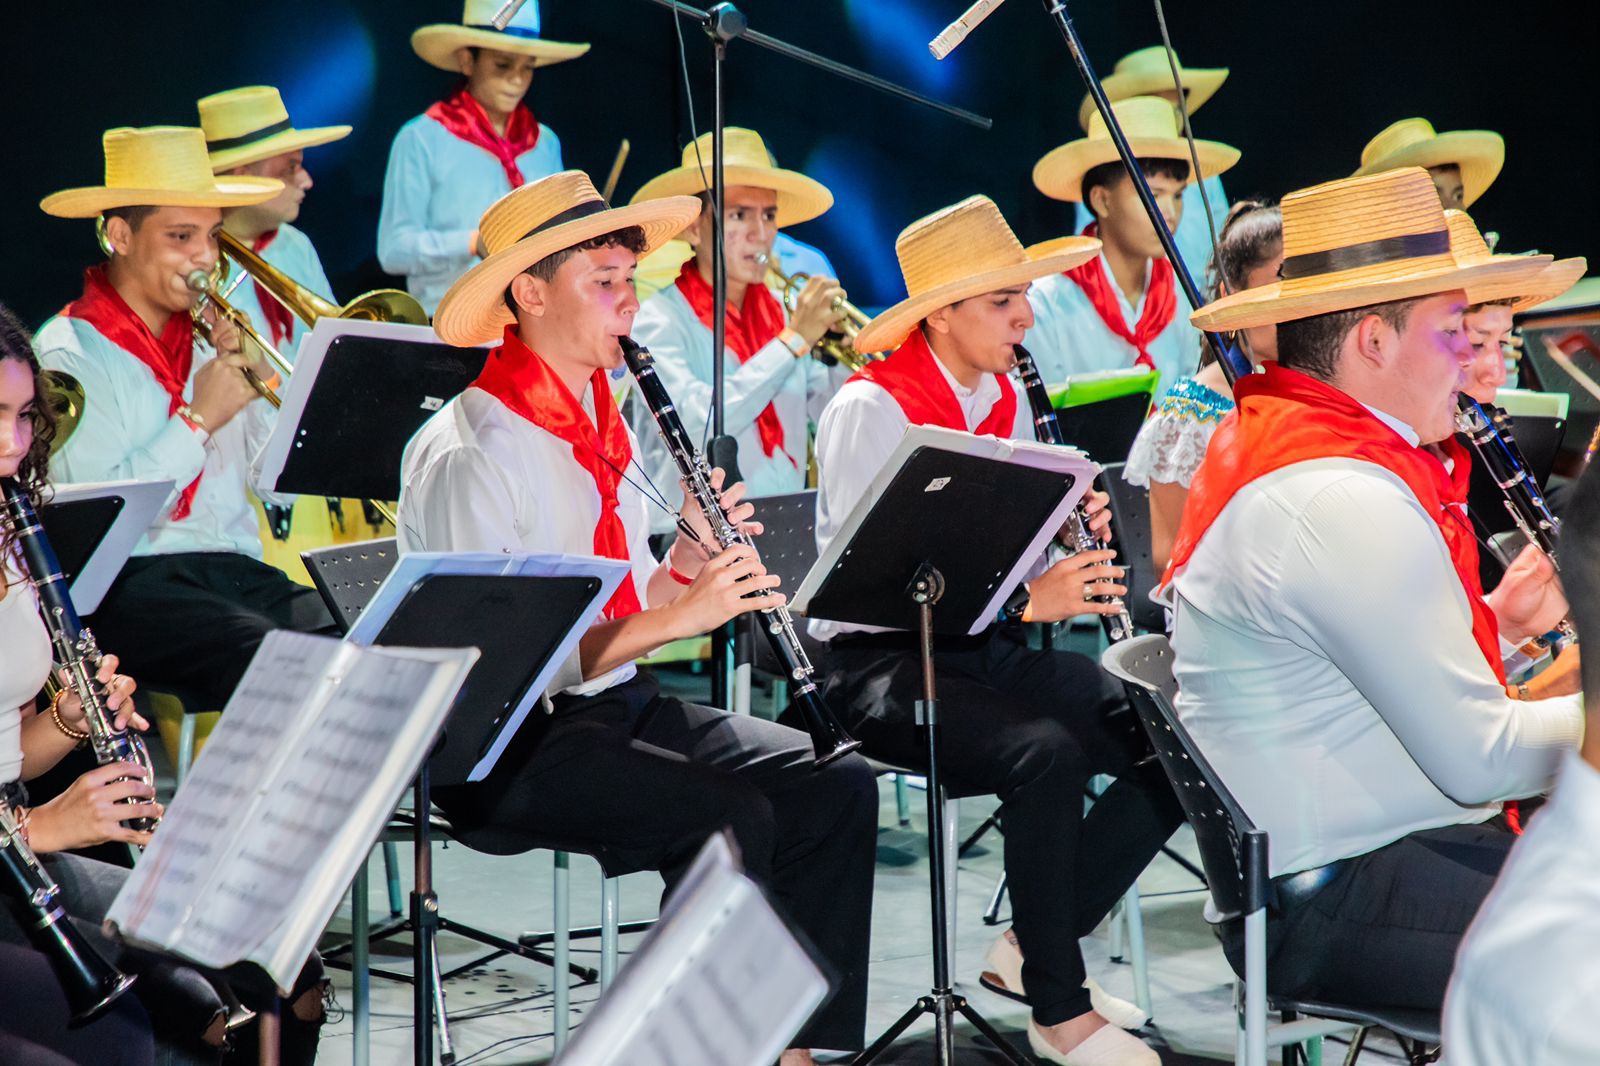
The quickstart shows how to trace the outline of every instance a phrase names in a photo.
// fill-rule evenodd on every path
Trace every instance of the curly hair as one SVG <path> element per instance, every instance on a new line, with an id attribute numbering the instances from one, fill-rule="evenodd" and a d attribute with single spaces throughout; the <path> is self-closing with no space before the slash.
<path id="1" fill-rule="evenodd" d="M 31 410 L 33 437 L 30 447 L 20 464 L 15 480 L 22 486 L 35 508 L 42 503 L 47 477 L 49 457 L 56 437 L 56 418 L 45 398 L 41 369 L 33 350 L 29 331 L 8 307 L 0 302 L 0 363 L 13 360 L 28 367 L 33 375 L 34 401 Z M 16 532 L 6 523 L 0 523 L 0 557 L 10 556 Z"/>

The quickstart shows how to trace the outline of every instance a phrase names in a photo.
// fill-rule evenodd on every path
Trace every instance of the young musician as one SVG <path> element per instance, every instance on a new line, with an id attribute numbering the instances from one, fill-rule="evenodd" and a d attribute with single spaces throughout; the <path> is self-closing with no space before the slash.
<path id="1" fill-rule="evenodd" d="M 1274 991 L 1284 996 L 1438 1010 L 1461 935 L 1495 880 L 1513 837 L 1501 815 L 1501 801 L 1542 792 L 1582 735 L 1581 711 L 1572 697 L 1524 702 L 1507 697 L 1501 657 L 1509 647 L 1550 629 L 1568 608 L 1549 560 L 1530 547 L 1488 597 L 1479 586 L 1474 532 L 1462 511 L 1468 458 L 1455 438 L 1457 395 L 1470 354 L 1461 321 L 1474 293 L 1527 291 L 1540 283 L 1549 257 L 1460 258 L 1427 172 L 1411 168 L 1315 186 L 1283 199 L 1283 281 L 1223 296 L 1194 314 L 1195 325 L 1220 331 L 1277 324 L 1278 362 L 1234 386 L 1238 406 L 1214 436 L 1191 490 L 1168 572 L 1179 715 L 1255 824 L 1267 831 L 1278 904 L 1267 920 Z M 1231 925 L 1218 931 L 1236 969 L 1241 966 L 1242 929 Z"/>
<path id="2" fill-rule="evenodd" d="M 1089 658 L 1062 651 L 1032 651 L 1012 618 L 972 639 L 937 639 L 935 657 L 944 743 L 940 768 L 952 796 L 998 794 L 1016 938 L 1003 938 L 990 953 L 988 985 L 1032 1003 L 1029 1044 L 1044 1061 L 1080 1066 L 1157 1063 L 1155 1052 L 1107 1021 L 1107 1012 L 1136 1027 L 1144 1013 L 1087 986 L 1078 940 L 1102 920 L 1181 820 L 1176 803 L 1158 768 L 1133 766 L 1138 754 L 1132 733 L 1116 731 L 1107 717 L 1126 706 L 1121 691 Z M 1085 263 L 1099 250 L 1092 238 L 1067 238 L 1048 256 L 1026 253 L 993 203 L 980 195 L 907 226 L 895 244 L 909 296 L 870 322 L 858 336 L 860 351 L 896 350 L 848 381 L 825 410 L 818 428 L 817 542 L 825 551 L 910 424 L 933 426 L 1031 440 L 1032 415 L 1007 377 L 1017 345 L 1033 321 L 1028 292 L 1031 281 Z M 898 765 L 921 767 L 926 761 L 912 718 L 922 693 L 915 635 L 812 620 L 811 635 L 828 641 L 828 699 L 871 755 Z M 1089 595 L 1126 594 L 1110 551 L 1096 549 L 1053 563 L 1044 558 L 1032 569 L 1023 620 L 1044 622 L 1118 610 L 1117 605 L 1087 602 Z M 1084 815 L 1084 791 L 1090 777 L 1104 772 L 1120 777 Z M 1100 513 L 1093 525 L 1103 532 L 1110 515 Z"/>
<path id="3" fill-rule="evenodd" d="M 1070 271 L 1038 281 L 1031 296 L 1037 321 L 1025 341 L 1047 383 L 1059 383 L 1072 374 L 1142 365 L 1161 372 L 1158 396 L 1194 370 L 1201 339 L 1180 312 L 1173 268 L 1101 118 L 1091 115 L 1089 136 L 1053 149 L 1034 166 L 1035 187 L 1054 199 L 1083 203 L 1095 219 L 1082 233 L 1101 239 L 1102 255 Z M 1112 105 L 1170 228 L 1178 223 L 1182 210 L 1181 195 L 1191 180 L 1189 147 L 1177 127 L 1176 113 L 1168 101 L 1152 97 L 1132 97 Z M 1204 174 L 1222 174 L 1237 162 L 1241 153 L 1225 144 L 1201 140 L 1196 145 Z"/>
<path id="4" fill-rule="evenodd" d="M 408 444 L 403 463 L 399 532 L 401 551 L 558 552 L 628 560 L 633 568 L 550 688 L 555 713 L 528 723 L 484 782 L 436 793 L 466 841 L 491 849 L 507 833 L 598 856 L 610 873 L 658 869 L 672 890 L 708 834 L 730 825 L 748 870 L 768 887 L 839 978 L 834 996 L 801 1033 L 784 1064 L 808 1063 L 808 1048 L 855 1049 L 863 1038 L 877 792 L 866 762 L 852 755 L 817 769 L 808 737 L 779 725 L 667 698 L 633 661 L 666 642 L 703 633 L 738 615 L 784 603 L 753 549 L 718 550 L 697 507 L 685 500 L 684 515 L 697 537 L 680 536 L 662 562 L 648 551 L 647 492 L 658 494 L 635 459 L 639 444 L 612 400 L 608 384 L 639 306 L 630 284 L 636 258 L 690 225 L 701 206 L 693 197 L 669 197 L 609 210 L 584 173 L 563 172 L 517 190 L 486 211 L 481 223 L 489 255 L 445 294 L 433 323 L 441 338 L 456 345 L 498 341 L 477 381 L 433 416 Z M 733 521 L 759 533 L 741 485 L 721 494 Z"/>
<path id="5" fill-rule="evenodd" d="M 299 215 L 303 201 L 314 182 L 304 163 L 305 150 L 348 137 L 349 125 L 300 130 L 291 126 L 277 88 L 255 86 L 216 93 L 198 101 L 200 125 L 205 133 L 213 171 L 219 175 L 268 177 L 282 181 L 285 187 L 276 197 L 263 203 L 224 210 L 223 230 L 292 280 L 330 301 L 333 294 L 318 254 L 306 234 L 291 224 Z M 249 315 L 253 326 L 292 363 L 301 338 L 309 328 L 255 280 L 240 283 L 228 300 Z"/>
<path id="6" fill-rule="evenodd" d="M 1427 119 L 1409 118 L 1393 123 L 1370 140 L 1362 150 L 1360 167 L 1353 176 L 1363 176 L 1403 167 L 1419 166 L 1428 169 L 1443 208 L 1462 210 L 1468 208 L 1488 189 L 1502 169 L 1505 153 L 1504 141 L 1500 134 L 1483 130 L 1437 132 Z"/>
<path id="7" fill-rule="evenodd" d="M 179 686 L 220 710 L 267 631 L 276 628 L 332 632 L 333 623 L 317 594 L 261 562 L 260 528 L 248 495 L 253 466 L 272 429 L 273 412 L 248 382 L 244 369 L 270 379 L 271 367 L 240 354 L 237 330 L 212 319 L 213 348 L 196 338 L 186 277 L 216 264 L 222 209 L 266 202 L 284 189 L 277 179 L 248 176 L 214 178 L 201 130 L 188 128 L 113 129 L 104 136 L 107 184 L 55 192 L 40 204 L 48 214 L 66 218 L 103 218 L 109 261 L 86 271 L 84 293 L 43 326 L 34 341 L 42 365 L 75 376 L 88 394 L 81 423 L 51 461 L 55 480 L 88 482 L 130 478 L 170 479 L 174 493 L 92 618 L 95 633 L 149 684 Z"/>
<path id="8" fill-rule="evenodd" d="M 828 368 L 809 356 L 812 348 L 841 317 L 834 305 L 845 293 L 831 276 L 813 275 L 799 294 L 792 317 L 765 282 L 778 230 L 821 216 L 833 203 L 832 194 L 813 178 L 772 165 L 765 144 L 755 131 L 731 127 L 726 131 L 724 248 L 727 266 L 727 335 L 724 362 L 724 430 L 738 441 L 738 467 L 752 496 L 767 496 L 805 489 L 809 455 L 809 426 L 834 391 Z M 655 354 L 656 368 L 692 438 L 702 440 L 711 417 L 713 301 L 711 212 L 703 209 L 690 235 L 695 257 L 682 265 L 675 283 L 643 302 L 635 328 L 635 339 Z M 706 134 L 684 149 L 682 165 L 645 183 L 631 202 L 673 195 L 699 195 L 707 203 L 712 135 Z M 645 444 L 645 466 L 657 482 L 671 483 L 673 466 L 655 437 L 648 412 L 635 405 L 633 427 Z M 658 533 L 671 529 L 670 517 L 657 515 L 651 524 Z"/>
<path id="9" fill-rule="evenodd" d="M 550 41 L 541 38 L 539 0 L 526 0 L 503 31 L 490 24 L 501 0 L 465 0 L 462 23 L 426 25 L 412 34 L 412 50 L 429 65 L 462 75 L 463 80 L 450 94 L 401 127 L 392 147 L 385 178 L 376 252 L 385 271 L 406 277 L 406 286 L 431 316 L 445 290 L 472 264 L 479 252 L 478 217 L 506 192 L 563 169 L 560 142 L 553 130 L 537 121 L 525 102 L 535 69 L 576 58 L 588 52 L 589 44 Z"/>

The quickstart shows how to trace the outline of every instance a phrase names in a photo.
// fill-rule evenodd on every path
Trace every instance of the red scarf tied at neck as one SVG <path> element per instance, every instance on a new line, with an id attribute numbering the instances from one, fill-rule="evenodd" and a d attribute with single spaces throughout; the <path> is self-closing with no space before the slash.
<path id="1" fill-rule="evenodd" d="M 1137 349 L 1135 364 L 1156 368 L 1148 347 L 1171 323 L 1177 310 L 1173 267 L 1165 257 L 1152 260 L 1143 309 L 1138 322 L 1130 333 L 1125 321 L 1121 301 L 1101 255 L 1063 273 L 1079 285 L 1108 329 Z M 1083 231 L 1084 236 L 1095 237 L 1098 232 L 1098 222 L 1091 222 Z"/>
<path id="2" fill-rule="evenodd" d="M 183 395 L 193 366 L 193 322 L 188 314 L 176 313 L 169 316 L 160 336 L 156 336 L 109 282 L 106 265 L 102 264 L 86 269 L 83 295 L 63 308 L 61 315 L 83 321 L 92 326 L 108 340 L 134 357 L 149 368 L 169 397 L 168 417 L 186 402 Z M 199 475 L 180 493 L 170 512 L 171 520 L 182 520 L 189 516 L 200 479 Z"/>
<path id="3" fill-rule="evenodd" d="M 259 280 L 252 279 L 258 305 L 269 328 L 271 343 L 280 349 L 293 336 L 295 315 L 263 286 Z M 274 228 L 258 236 L 252 244 L 252 251 L 261 256 L 278 235 L 278 229 Z"/>
<path id="4" fill-rule="evenodd" d="M 512 190 L 525 185 L 525 179 L 516 162 L 517 158 L 534 147 L 540 137 L 540 126 L 526 105 L 519 103 L 508 118 L 504 135 L 496 130 L 483 106 L 474 98 L 464 84 L 450 96 L 431 105 L 425 113 L 458 138 L 486 150 L 501 163 Z"/>
<path id="5" fill-rule="evenodd" d="M 743 365 L 782 332 L 786 324 L 782 305 L 764 284 L 747 285 L 742 308 L 735 310 L 730 303 L 725 312 L 726 332 L 725 343 Z M 703 326 L 714 330 L 713 316 L 714 294 L 712 286 L 701 275 L 693 258 L 683 264 L 676 285 Z M 780 450 L 797 467 L 796 461 L 784 448 L 784 429 L 774 406 L 770 403 L 757 415 L 756 424 L 763 453 L 770 458 Z"/>
<path id="6" fill-rule="evenodd" d="M 626 428 L 609 390 L 608 377 L 597 368 L 589 380 L 596 414 L 594 421 L 548 364 L 522 342 L 513 323 L 507 325 L 501 346 L 491 351 L 480 374 L 471 385 L 499 399 L 513 412 L 571 445 L 574 460 L 592 476 L 601 501 L 601 511 L 592 542 L 595 555 L 626 562 L 630 561 L 627 532 L 618 511 L 618 486 L 632 456 Z M 642 607 L 630 572 L 605 606 L 604 616 L 612 621 L 640 611 Z"/>
<path id="7" fill-rule="evenodd" d="M 873 382 L 889 392 L 911 424 L 936 426 L 966 432 L 969 427 L 959 402 L 920 328 L 914 328 L 902 345 L 884 360 L 870 362 L 846 382 L 861 380 Z M 1018 402 L 1015 390 L 1006 375 L 995 375 L 1000 387 L 1000 397 L 973 433 L 1009 438 L 1013 435 Z"/>

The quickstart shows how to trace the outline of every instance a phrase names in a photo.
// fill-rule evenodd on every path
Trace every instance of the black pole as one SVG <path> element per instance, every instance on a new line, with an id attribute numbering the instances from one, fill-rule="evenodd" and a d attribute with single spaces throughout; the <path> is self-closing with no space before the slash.
<path id="1" fill-rule="evenodd" d="M 415 973 L 413 983 L 414 1039 L 414 1066 L 431 1066 L 434 1060 L 434 1042 L 431 985 L 435 945 L 433 933 L 436 928 L 437 898 L 432 887 L 430 827 L 428 814 L 431 801 L 427 760 L 424 759 L 414 785 L 415 820 L 414 825 L 415 875 L 411 903 L 411 917 L 414 940 L 413 951 Z"/>

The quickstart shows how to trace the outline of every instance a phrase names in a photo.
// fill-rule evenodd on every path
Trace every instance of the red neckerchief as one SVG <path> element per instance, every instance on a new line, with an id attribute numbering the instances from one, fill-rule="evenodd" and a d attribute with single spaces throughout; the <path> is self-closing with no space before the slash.
<path id="1" fill-rule="evenodd" d="M 1463 445 L 1452 436 L 1436 446 L 1454 465 L 1450 472 L 1435 454 L 1410 444 L 1350 396 L 1321 381 L 1268 360 L 1260 373 L 1242 379 L 1233 386 L 1237 405 L 1221 423 L 1192 482 L 1163 585 L 1186 563 L 1214 520 L 1241 488 L 1262 476 L 1297 462 L 1341 456 L 1374 463 L 1399 476 L 1439 527 L 1472 612 L 1472 634 L 1501 686 L 1505 683 L 1496 618 L 1484 600 L 1478 572 L 1478 551 L 1472 527 L 1461 508 L 1470 474 L 1470 459 Z"/>
<path id="2" fill-rule="evenodd" d="M 1097 256 L 1084 264 L 1064 272 L 1066 276 L 1076 282 L 1087 296 L 1099 317 L 1109 330 L 1135 347 L 1138 352 L 1135 364 L 1155 369 L 1155 363 L 1147 348 L 1172 322 L 1177 309 L 1172 264 L 1164 258 L 1153 260 L 1142 312 L 1132 332 L 1127 328 L 1119 299 L 1102 257 Z M 1098 222 L 1092 222 L 1083 230 L 1083 235 L 1093 237 L 1098 233 Z"/>
<path id="3" fill-rule="evenodd" d="M 732 350 L 742 365 L 781 333 L 786 325 L 782 305 L 764 284 L 752 284 L 747 287 L 742 308 L 735 310 L 730 304 L 725 313 L 727 347 Z M 700 274 L 693 258 L 682 264 L 676 285 L 701 323 L 708 329 L 714 329 L 712 313 L 714 294 L 712 287 Z M 770 402 L 757 416 L 756 425 L 764 454 L 770 457 L 782 449 L 793 465 L 798 465 L 784 448 L 784 429 L 774 406 Z"/>
<path id="4" fill-rule="evenodd" d="M 519 103 L 508 119 L 504 136 L 497 131 L 484 109 L 463 84 L 450 96 L 431 105 L 425 113 L 458 138 L 486 150 L 501 163 L 512 189 L 520 188 L 526 181 L 516 162 L 517 157 L 533 148 L 540 136 L 540 126 L 526 105 Z"/>
<path id="5" fill-rule="evenodd" d="M 256 297 L 263 316 L 270 330 L 270 338 L 274 346 L 280 347 L 293 335 L 295 318 L 293 313 L 263 287 L 260 281 L 253 279 Z M 279 234 L 275 228 L 258 236 L 252 244 L 252 250 L 260 256 Z"/>
<path id="6" fill-rule="evenodd" d="M 959 402 L 944 374 L 936 364 L 936 358 L 919 327 L 914 328 L 899 348 L 885 359 L 870 362 L 846 382 L 869 381 L 885 389 L 898 404 L 912 425 L 933 425 L 965 432 L 968 426 Z M 974 433 L 1009 438 L 1013 435 L 1018 401 L 1015 390 L 1006 376 L 996 374 L 1001 395 Z"/>
<path id="7" fill-rule="evenodd" d="M 134 357 L 150 369 L 169 397 L 169 417 L 185 402 L 183 394 L 193 366 L 193 322 L 188 314 L 171 314 L 159 339 L 109 282 L 106 265 L 102 264 L 85 270 L 83 295 L 60 311 L 62 316 L 81 320 L 92 326 L 108 340 Z M 170 512 L 171 520 L 181 520 L 189 516 L 200 479 L 198 475 L 179 495 Z"/>
<path id="8" fill-rule="evenodd" d="M 596 415 L 593 423 L 578 401 L 545 361 L 522 342 L 513 323 L 506 326 L 502 345 L 490 352 L 482 371 L 472 386 L 491 394 L 520 416 L 571 445 L 574 460 L 592 475 L 601 500 L 601 512 L 592 544 L 596 556 L 631 562 L 626 530 L 618 511 L 618 486 L 631 459 L 631 448 L 624 423 L 609 390 L 607 374 L 597 369 L 590 379 Z M 613 621 L 642 610 L 630 572 L 609 600 L 603 614 Z"/>

